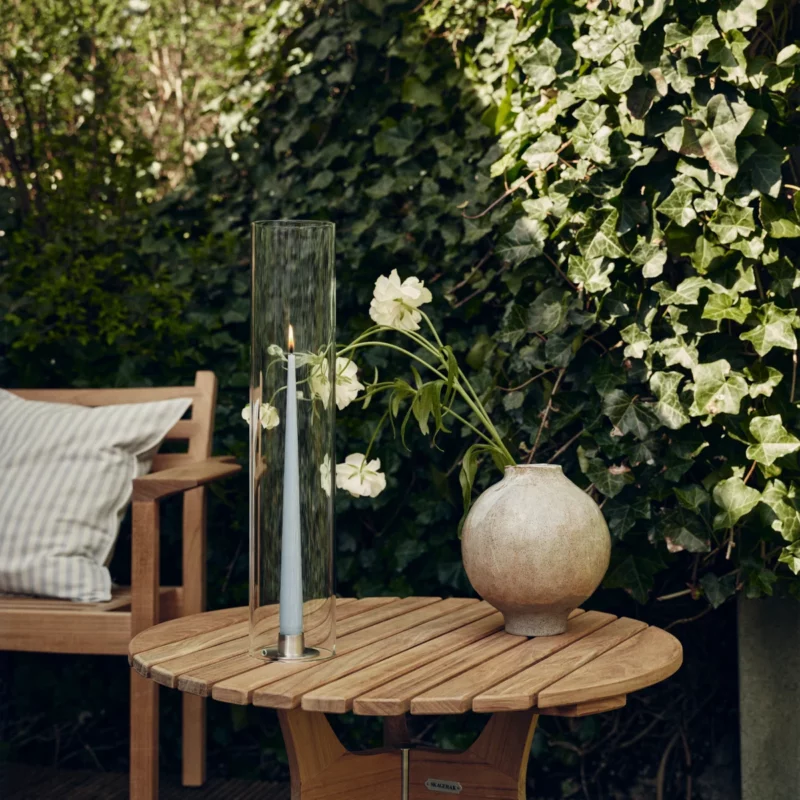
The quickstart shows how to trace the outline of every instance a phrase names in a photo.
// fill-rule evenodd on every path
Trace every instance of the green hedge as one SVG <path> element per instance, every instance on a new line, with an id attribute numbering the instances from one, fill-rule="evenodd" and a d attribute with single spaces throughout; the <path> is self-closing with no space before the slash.
<path id="1" fill-rule="evenodd" d="M 30 385 L 166 383 L 190 380 L 194 368 L 212 368 L 221 379 L 217 449 L 246 455 L 240 414 L 249 377 L 248 222 L 275 217 L 330 219 L 336 221 L 340 340 L 363 329 L 374 280 L 392 269 L 422 277 L 435 294 L 431 314 L 490 405 L 496 423 L 520 460 L 556 461 L 601 503 L 614 537 L 613 564 L 595 604 L 638 612 L 628 597 L 681 596 L 643 611 L 652 620 L 695 616 L 742 588 L 751 596 L 798 588 L 797 439 L 795 269 L 800 221 L 794 208 L 797 71 L 789 4 L 745 0 L 714 9 L 701 2 L 511 3 L 499 8 L 449 1 L 425 5 L 329 2 L 291 4 L 286 17 L 303 23 L 276 33 L 273 20 L 251 29 L 240 51 L 250 70 L 246 105 L 235 89 L 220 106 L 242 124 L 236 134 L 213 141 L 185 184 L 162 200 L 98 220 L 72 211 L 85 196 L 76 190 L 43 234 L 38 217 L 14 207 L 0 249 L 4 270 L 0 296 L 9 311 L 1 330 L 0 380 Z M 462 512 L 457 467 L 472 438 L 458 429 L 432 449 L 423 436 L 412 436 L 407 452 L 385 432 L 377 447 L 390 488 L 374 502 L 338 496 L 338 578 L 343 593 L 468 593 L 455 530 Z M 211 515 L 211 604 L 246 602 L 245 492 L 243 480 L 219 494 Z M 339 456 L 365 444 L 382 409 L 341 413 L 338 424 Z M 365 377 L 407 367 L 374 350 L 359 361 Z M 607 735 L 587 721 L 566 734 L 593 741 Z M 487 463 L 476 491 L 496 479 Z M 273 48 L 253 46 L 269 34 Z"/>

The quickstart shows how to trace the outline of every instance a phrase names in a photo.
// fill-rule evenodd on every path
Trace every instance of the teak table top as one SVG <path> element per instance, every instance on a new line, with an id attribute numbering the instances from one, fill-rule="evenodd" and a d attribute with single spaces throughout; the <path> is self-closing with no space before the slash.
<path id="1" fill-rule="evenodd" d="M 639 621 L 602 612 L 575 610 L 565 634 L 529 639 L 504 633 L 502 615 L 486 602 L 461 598 L 412 597 L 406 598 L 377 597 L 360 599 L 337 599 L 337 657 L 326 661 L 294 663 L 265 662 L 248 655 L 248 609 L 235 608 L 203 613 L 165 622 L 137 635 L 129 644 L 131 666 L 140 674 L 166 686 L 229 703 L 332 713 L 351 711 L 361 715 L 442 714 L 535 710 L 542 715 L 581 716 L 624 706 L 628 693 L 656 683 L 673 674 L 682 663 L 682 647 L 673 635 Z M 277 605 L 273 611 L 277 635 Z"/>

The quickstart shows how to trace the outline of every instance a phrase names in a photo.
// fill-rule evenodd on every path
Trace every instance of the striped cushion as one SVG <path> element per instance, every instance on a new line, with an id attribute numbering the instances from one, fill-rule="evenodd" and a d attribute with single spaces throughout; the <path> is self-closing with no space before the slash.
<path id="1" fill-rule="evenodd" d="M 0 389 L 0 591 L 40 595 L 85 602 L 103 602 L 111 599 L 111 579 L 106 565 L 112 551 L 124 510 L 131 497 L 133 479 L 147 473 L 161 441 L 192 403 L 187 399 L 88 408 L 76 405 L 25 400 Z"/>

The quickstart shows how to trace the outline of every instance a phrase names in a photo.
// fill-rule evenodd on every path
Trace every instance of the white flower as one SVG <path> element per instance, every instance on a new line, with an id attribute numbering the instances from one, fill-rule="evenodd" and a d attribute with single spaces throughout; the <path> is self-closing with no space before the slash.
<path id="1" fill-rule="evenodd" d="M 424 283 L 414 277 L 410 277 L 401 283 L 397 270 L 393 270 L 389 277 L 381 276 L 376 281 L 373 298 L 370 305 L 370 316 L 377 324 L 408 331 L 418 330 L 421 314 L 417 309 L 423 304 L 432 301 L 431 292 L 424 287 Z"/>
<path id="2" fill-rule="evenodd" d="M 322 488 L 326 495 L 330 496 L 331 492 L 331 469 L 330 456 L 326 454 L 319 468 L 320 474 L 320 483 Z"/>
<path id="3" fill-rule="evenodd" d="M 375 459 L 366 463 L 365 454 L 355 453 L 347 456 L 344 463 L 336 465 L 336 487 L 345 490 L 355 497 L 377 497 L 386 487 L 386 479 L 384 474 L 380 472 L 380 459 Z"/>
<path id="4" fill-rule="evenodd" d="M 265 403 L 261 406 L 259 414 L 261 425 L 266 431 L 279 426 L 280 420 L 277 408 L 268 403 Z M 251 408 L 249 404 L 242 409 L 241 416 L 249 425 L 251 420 Z"/>
<path id="5" fill-rule="evenodd" d="M 336 405 L 339 410 L 346 408 L 365 387 L 357 379 L 358 366 L 352 360 L 342 357 L 337 357 L 336 361 L 335 394 Z M 327 358 L 323 357 L 312 368 L 309 379 L 310 386 L 313 394 L 317 396 L 322 400 L 324 408 L 328 407 L 331 394 L 329 382 L 329 363 Z"/>
<path id="6" fill-rule="evenodd" d="M 116 137 L 112 139 L 109 147 L 111 154 L 117 154 L 121 152 L 124 146 L 124 141 L 120 137 Z"/>

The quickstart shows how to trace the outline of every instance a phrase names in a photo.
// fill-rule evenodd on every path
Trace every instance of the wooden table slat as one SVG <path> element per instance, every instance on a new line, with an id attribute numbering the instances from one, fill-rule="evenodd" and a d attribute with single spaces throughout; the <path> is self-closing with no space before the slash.
<path id="1" fill-rule="evenodd" d="M 453 600 L 450 611 L 444 610 L 435 618 L 396 634 L 323 663 L 313 670 L 306 671 L 301 675 L 293 675 L 255 690 L 252 700 L 254 704 L 283 709 L 297 708 L 305 693 L 334 680 L 447 633 L 480 618 L 495 613 L 495 609 L 487 603 L 477 603 L 466 605 Z M 444 600 L 441 605 L 449 602 Z"/>
<path id="2" fill-rule="evenodd" d="M 178 684 L 178 679 L 182 674 L 249 652 L 249 636 L 243 636 L 221 644 L 211 646 L 155 664 L 149 669 L 149 675 L 155 682 L 174 689 Z M 373 608 L 388 605 L 390 601 L 398 598 L 369 598 L 362 600 L 347 598 L 337 600 L 336 608 L 337 622 L 369 611 Z M 274 617 L 274 624 L 264 629 L 264 635 L 277 637 L 279 628 L 277 617 Z"/>
<path id="3" fill-rule="evenodd" d="M 567 648 L 555 653 L 474 697 L 472 707 L 475 712 L 485 712 L 523 710 L 536 705 L 537 695 L 541 690 L 584 665 L 647 627 L 646 623 L 627 618 L 616 620 L 579 640 Z"/>
<path id="4" fill-rule="evenodd" d="M 658 628 L 650 627 L 600 656 L 542 691 L 539 696 L 539 703 L 545 707 L 602 699 L 609 696 L 629 693 L 661 681 L 673 674 L 682 664 L 682 648 L 680 642 L 670 634 Z"/>
<path id="5" fill-rule="evenodd" d="M 610 614 L 592 611 L 570 619 L 566 633 L 553 636 L 533 638 L 525 643 L 412 698 L 410 710 L 412 714 L 460 714 L 470 710 L 475 696 L 528 667 L 567 647 L 596 630 L 614 621 L 616 617 Z"/>
<path id="6" fill-rule="evenodd" d="M 246 636 L 241 642 L 241 649 L 239 653 L 229 658 L 215 660 L 204 664 L 199 663 L 187 669 L 173 669 L 170 686 L 177 686 L 180 690 L 209 697 L 213 684 L 265 665 L 265 660 L 249 656 L 248 651 L 248 640 Z M 397 598 L 382 598 L 366 598 L 347 604 L 337 601 L 337 630 L 353 632 L 376 624 L 376 617 L 372 612 L 380 608 L 383 618 L 394 615 L 391 605 L 398 602 Z M 156 678 L 156 670 L 166 666 L 162 664 L 153 669 L 153 677 Z"/>
<path id="7" fill-rule="evenodd" d="M 464 600 L 442 600 L 432 603 L 425 603 L 420 607 L 419 598 L 405 598 L 389 606 L 397 615 L 379 623 L 337 638 L 337 658 L 353 650 L 370 645 L 394 634 L 420 624 L 443 613 L 448 609 L 459 607 L 464 604 Z M 212 697 L 220 701 L 241 704 L 248 704 L 255 689 L 298 672 L 321 667 L 324 662 L 302 662 L 298 663 L 272 662 L 216 683 L 212 690 Z M 478 601 L 465 601 L 468 603 L 475 603 Z"/>
<path id="8" fill-rule="evenodd" d="M 305 710 L 332 713 L 344 713 L 352 709 L 354 700 L 358 695 L 430 662 L 440 663 L 440 659 L 457 650 L 462 653 L 463 648 L 477 641 L 483 642 L 489 636 L 503 630 L 503 615 L 497 612 L 412 648 L 404 651 L 304 694 L 301 705 Z"/>
<path id="9" fill-rule="evenodd" d="M 144 652 L 207 632 L 223 628 L 229 625 L 240 623 L 248 620 L 249 610 L 245 607 L 222 609 L 186 617 L 181 617 L 159 624 L 140 633 L 130 642 L 129 653 L 131 657 Z"/>

